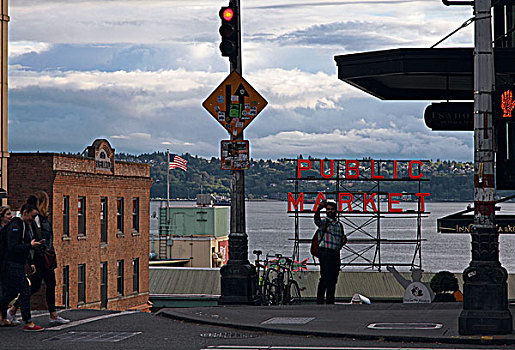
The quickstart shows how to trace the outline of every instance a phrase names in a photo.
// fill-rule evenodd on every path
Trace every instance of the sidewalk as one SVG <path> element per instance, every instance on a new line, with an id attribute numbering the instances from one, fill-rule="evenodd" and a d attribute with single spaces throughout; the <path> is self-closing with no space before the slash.
<path id="1" fill-rule="evenodd" d="M 328 337 L 340 337 L 361 339 L 411 342 L 483 344 L 515 344 L 515 332 L 509 335 L 459 336 L 458 331 L 458 319 L 462 307 L 461 303 L 404 304 L 399 303 L 377 303 L 369 305 L 344 304 L 326 305 L 309 304 L 286 306 L 225 306 L 186 308 L 166 308 L 158 312 L 159 316 L 192 322 L 223 326 L 247 330 Z M 511 305 L 510 312 L 515 316 L 515 305 Z"/>

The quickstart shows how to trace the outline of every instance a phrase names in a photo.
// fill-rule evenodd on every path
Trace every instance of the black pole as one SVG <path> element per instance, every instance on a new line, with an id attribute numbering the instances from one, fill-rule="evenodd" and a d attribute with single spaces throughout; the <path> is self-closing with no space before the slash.
<path id="1" fill-rule="evenodd" d="M 231 170 L 231 179 L 230 183 L 231 189 L 230 222 L 229 247 L 229 259 L 227 264 L 220 269 L 221 277 L 221 296 L 219 300 L 219 304 L 257 304 L 259 300 L 257 293 L 257 277 L 255 266 L 251 265 L 248 259 L 248 237 L 246 233 L 245 210 L 245 181 L 244 170 Z M 235 71 L 242 75 L 241 38 L 241 23 L 240 0 L 231 0 L 231 4 L 236 8 L 238 40 L 238 54 L 235 60 L 231 60 L 231 72 Z M 243 131 L 237 135 L 231 135 L 231 140 L 244 140 Z"/>
<path id="2" fill-rule="evenodd" d="M 491 12 L 491 0 L 476 0 L 474 8 L 475 16 L 474 85 L 474 223 L 472 235 L 472 258 L 470 264 L 463 273 L 464 287 L 463 309 L 459 317 L 459 334 L 463 335 L 482 334 L 508 334 L 512 332 L 512 316 L 508 308 L 507 271 L 501 265 L 499 258 L 499 236 L 495 224 L 495 199 L 493 110 L 492 106 L 495 74 L 492 43 Z"/>

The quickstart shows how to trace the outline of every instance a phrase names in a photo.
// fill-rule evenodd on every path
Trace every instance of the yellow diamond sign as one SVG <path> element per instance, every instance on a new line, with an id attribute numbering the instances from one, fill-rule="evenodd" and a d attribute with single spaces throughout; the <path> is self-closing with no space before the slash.
<path id="1" fill-rule="evenodd" d="M 239 74 L 234 70 L 213 92 L 203 103 L 204 108 L 232 135 L 236 136 L 240 134 L 247 126 L 263 109 L 267 105 L 267 101 Z"/>

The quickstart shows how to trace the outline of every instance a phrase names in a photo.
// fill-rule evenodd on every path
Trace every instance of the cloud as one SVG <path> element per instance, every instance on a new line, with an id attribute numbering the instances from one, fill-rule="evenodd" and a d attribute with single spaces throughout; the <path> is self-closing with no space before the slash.
<path id="1" fill-rule="evenodd" d="M 114 139 L 129 139 L 137 141 L 139 139 L 144 139 L 148 140 L 151 139 L 151 134 L 147 133 L 130 133 L 132 134 L 124 135 L 111 135 L 110 137 Z"/>
<path id="2" fill-rule="evenodd" d="M 15 42 L 9 41 L 8 46 L 8 51 L 10 60 L 18 56 L 25 55 L 29 53 L 33 53 L 40 54 L 46 51 L 50 50 L 52 45 L 48 43 L 42 42 L 37 42 L 21 41 Z"/>
<path id="3" fill-rule="evenodd" d="M 167 147 L 177 153 L 188 152 L 208 157 L 219 154 L 219 141 L 229 137 L 215 119 L 202 108 L 201 103 L 228 74 L 229 62 L 219 54 L 219 9 L 222 4 L 217 0 L 128 0 L 19 0 L 10 2 L 9 145 L 12 151 L 81 151 L 97 137 L 110 138 L 117 151 L 133 153 L 150 152 Z M 470 9 L 445 7 L 438 1 L 330 0 L 318 1 L 242 0 L 243 50 L 243 72 L 245 79 L 270 103 L 244 132 L 252 144 L 252 156 L 272 158 L 290 155 L 318 153 L 329 156 L 331 152 L 374 153 L 390 158 L 411 153 L 430 158 L 471 158 L 472 137 L 466 133 L 435 133 L 426 128 L 421 118 L 426 102 L 382 102 L 338 80 L 334 56 L 346 53 L 406 46 L 427 47 L 454 29 L 472 14 Z M 470 27 L 452 37 L 442 45 L 471 45 Z"/>
<path id="4" fill-rule="evenodd" d="M 404 132 L 393 127 L 391 128 L 372 128 L 354 129 L 343 131 L 336 129 L 328 133 L 309 133 L 298 130 L 278 133 L 253 140 L 252 144 L 261 154 L 266 154 L 280 148 L 285 156 L 294 158 L 300 154 L 322 157 L 353 157 L 360 158 L 364 157 L 403 159 L 429 159 L 444 152 L 453 159 L 470 159 L 470 147 L 452 136 L 448 137 L 426 133 Z M 452 150 L 446 150 L 447 146 L 452 146 Z"/>

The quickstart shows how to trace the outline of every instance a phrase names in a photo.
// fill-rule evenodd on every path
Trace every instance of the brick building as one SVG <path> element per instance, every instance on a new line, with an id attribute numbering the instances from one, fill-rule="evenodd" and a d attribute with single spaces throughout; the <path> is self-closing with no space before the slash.
<path id="1" fill-rule="evenodd" d="M 87 155 L 83 156 L 49 153 L 11 153 L 8 163 L 8 187 L 9 203 L 13 210 L 18 210 L 30 195 L 39 190 L 46 191 L 50 198 L 50 220 L 53 226 L 55 248 L 58 259 L 56 297 L 56 305 L 74 308 L 104 308 L 120 310 L 146 303 L 148 299 L 149 221 L 150 190 L 151 182 L 149 164 L 115 161 L 114 151 L 107 140 L 99 139 L 87 148 Z"/>

